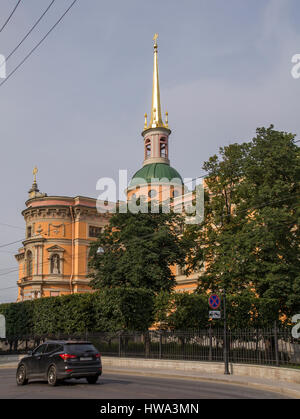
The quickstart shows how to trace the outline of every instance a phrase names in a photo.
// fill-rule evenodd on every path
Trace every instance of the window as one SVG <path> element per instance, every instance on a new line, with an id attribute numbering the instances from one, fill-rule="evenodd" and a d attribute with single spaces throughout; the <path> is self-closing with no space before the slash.
<path id="1" fill-rule="evenodd" d="M 46 349 L 47 345 L 48 344 L 44 344 L 40 345 L 37 349 L 35 349 L 33 353 L 34 355 L 38 355 L 44 353 Z"/>
<path id="2" fill-rule="evenodd" d="M 153 189 L 149 191 L 148 194 L 149 198 L 153 198 L 157 195 L 157 191 Z"/>
<path id="3" fill-rule="evenodd" d="M 30 226 L 28 227 L 27 228 L 27 238 L 31 238 L 32 236 L 32 227 Z"/>
<path id="4" fill-rule="evenodd" d="M 32 276 L 33 272 L 33 263 L 32 252 L 29 250 L 27 253 L 27 276 L 30 277 Z"/>
<path id="5" fill-rule="evenodd" d="M 47 353 L 51 353 L 55 351 L 59 350 L 59 345 L 57 344 L 49 344 L 48 343 L 47 348 L 45 352 Z"/>
<path id="6" fill-rule="evenodd" d="M 53 274 L 59 274 L 61 273 L 60 266 L 60 256 L 58 254 L 54 254 L 51 256 L 50 263 L 50 273 Z"/>
<path id="7" fill-rule="evenodd" d="M 73 344 L 66 343 L 65 346 L 66 352 L 70 353 L 74 353 L 74 354 L 78 353 L 89 352 L 97 352 L 97 349 L 92 344 L 88 343 L 75 343 L 77 344 L 71 343 Z"/>
<path id="8" fill-rule="evenodd" d="M 160 139 L 160 157 L 167 158 L 168 156 L 167 143 L 167 139 L 163 137 L 163 138 Z"/>
<path id="9" fill-rule="evenodd" d="M 89 227 L 89 237 L 93 237 L 98 238 L 102 231 L 102 227 L 90 226 Z"/>
<path id="10" fill-rule="evenodd" d="M 145 142 L 145 159 L 150 158 L 151 156 L 151 139 L 146 139 Z"/>
<path id="11" fill-rule="evenodd" d="M 60 295 L 60 292 L 58 291 L 50 291 L 50 296 L 52 297 L 56 297 Z"/>
<path id="12" fill-rule="evenodd" d="M 178 190 L 173 190 L 172 193 L 172 197 L 174 198 L 179 196 L 180 194 Z"/>

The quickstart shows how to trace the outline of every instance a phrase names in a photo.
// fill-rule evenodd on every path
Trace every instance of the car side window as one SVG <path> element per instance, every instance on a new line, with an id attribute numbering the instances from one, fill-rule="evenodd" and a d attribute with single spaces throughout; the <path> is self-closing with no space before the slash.
<path id="1" fill-rule="evenodd" d="M 51 353 L 58 350 L 58 345 L 56 344 L 48 344 L 48 346 L 46 352 L 47 353 Z"/>
<path id="2" fill-rule="evenodd" d="M 33 355 L 38 355 L 44 353 L 45 350 L 47 346 L 46 344 L 44 344 L 40 345 L 35 351 L 34 349 Z"/>

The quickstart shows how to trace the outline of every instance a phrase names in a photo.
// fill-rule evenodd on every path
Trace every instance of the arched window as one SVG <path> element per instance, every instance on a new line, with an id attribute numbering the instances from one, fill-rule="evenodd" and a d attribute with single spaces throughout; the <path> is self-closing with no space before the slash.
<path id="1" fill-rule="evenodd" d="M 150 158 L 151 156 L 151 138 L 150 140 L 149 138 L 145 140 L 145 159 Z"/>
<path id="2" fill-rule="evenodd" d="M 174 198 L 179 196 L 180 194 L 181 193 L 177 190 L 173 189 L 172 192 L 172 197 Z"/>
<path id="3" fill-rule="evenodd" d="M 58 254 L 54 254 L 51 256 L 50 263 L 50 270 L 51 274 L 60 274 L 60 256 Z"/>
<path id="4" fill-rule="evenodd" d="M 32 252 L 29 250 L 27 253 L 27 277 L 32 277 L 33 271 L 33 261 Z"/>
<path id="5" fill-rule="evenodd" d="M 160 157 L 166 158 L 168 157 L 167 140 L 165 137 L 162 137 L 160 140 Z"/>
<path id="6" fill-rule="evenodd" d="M 149 189 L 148 196 L 149 198 L 153 198 L 157 196 L 157 191 L 153 189 L 151 189 L 150 191 Z"/>

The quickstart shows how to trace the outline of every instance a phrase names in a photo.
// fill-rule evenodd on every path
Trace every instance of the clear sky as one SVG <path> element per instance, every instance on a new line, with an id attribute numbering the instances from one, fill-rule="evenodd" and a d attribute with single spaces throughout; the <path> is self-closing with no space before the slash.
<path id="1" fill-rule="evenodd" d="M 96 182 L 101 177 L 117 178 L 119 169 L 128 169 L 130 176 L 141 167 L 143 156 L 142 132 L 145 112 L 150 112 L 153 62 L 153 34 L 158 32 L 160 82 L 162 109 L 169 112 L 171 165 L 184 177 L 195 177 L 203 173 L 202 165 L 220 146 L 250 140 L 259 126 L 269 126 L 272 122 L 277 129 L 300 134 L 299 102 L 300 80 L 291 78 L 292 56 L 300 52 L 300 0 L 79 0 L 77 4 L 34 54 L 0 89 L 0 139 L 1 143 L 0 164 L 1 189 L 0 238 L 0 302 L 15 301 L 17 294 L 17 272 L 5 273 L 18 268 L 14 256 L 21 244 L 25 231 L 21 213 L 32 181 L 32 170 L 35 165 L 39 167 L 38 180 L 39 189 L 49 195 L 86 196 L 97 197 Z M 0 54 L 7 56 L 49 4 L 51 0 L 23 0 L 8 24 L 0 34 Z M 72 0 L 57 0 L 41 23 L 7 64 L 7 73 L 11 71 L 41 38 L 69 5 Z M 17 0 L 0 0 L 0 28 L 8 16 Z M 2 245 L 16 240 L 21 242 L 6 247 Z"/>

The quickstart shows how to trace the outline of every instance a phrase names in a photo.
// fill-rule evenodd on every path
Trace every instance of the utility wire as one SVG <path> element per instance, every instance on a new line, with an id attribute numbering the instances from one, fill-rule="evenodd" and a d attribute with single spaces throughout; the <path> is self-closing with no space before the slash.
<path id="1" fill-rule="evenodd" d="M 24 238 L 21 239 L 13 242 L 11 242 L 6 244 L 0 245 L 0 248 L 6 247 L 10 245 L 18 243 L 24 241 Z"/>
<path id="2" fill-rule="evenodd" d="M 22 0 L 18 0 L 18 1 L 14 8 L 4 23 L 0 30 L 0 34 L 1 33 L 8 23 L 15 12 L 21 1 Z"/>
<path id="3" fill-rule="evenodd" d="M 65 11 L 62 15 L 50 29 L 45 35 L 25 57 L 7 76 L 0 84 L 0 87 L 9 80 L 12 75 L 23 65 L 26 61 L 35 51 L 45 40 L 56 27 L 62 20 L 64 17 L 70 10 L 75 4 L 78 0 L 74 0 L 71 4 Z"/>
<path id="4" fill-rule="evenodd" d="M 55 0 L 52 0 L 51 3 L 50 3 L 42 14 L 30 29 L 26 34 L 15 48 L 10 52 L 8 56 L 5 57 L 5 61 L 1 64 L 0 68 L 5 64 L 3 63 L 7 63 L 7 62 L 10 58 L 18 49 L 28 37 L 35 28 L 47 13 L 53 4 L 54 4 Z"/>
<path id="5" fill-rule="evenodd" d="M 1 227 L 2 226 L 13 228 L 18 229 L 25 231 L 25 228 L 23 227 L 18 226 L 10 224 L 2 223 L 0 223 Z"/>

